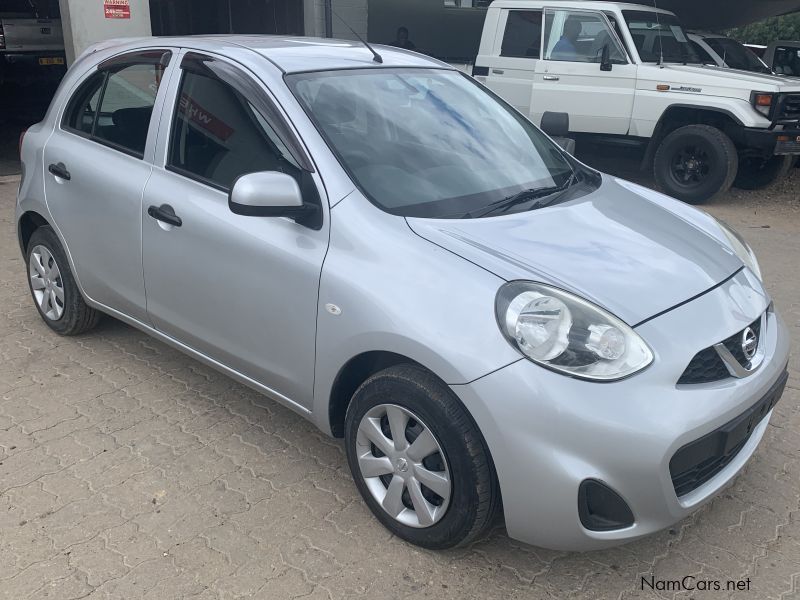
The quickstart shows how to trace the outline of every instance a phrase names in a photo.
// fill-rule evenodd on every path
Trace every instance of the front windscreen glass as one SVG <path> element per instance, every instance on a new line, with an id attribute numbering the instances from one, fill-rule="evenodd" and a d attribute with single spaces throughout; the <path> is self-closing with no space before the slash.
<path id="1" fill-rule="evenodd" d="M 573 170 L 565 156 L 551 141 L 527 120 L 483 88 L 459 72 L 446 70 L 371 68 L 294 74 L 286 77 L 288 84 L 354 181 L 372 202 L 391 214 L 422 217 L 458 217 L 531 190 L 548 190 L 571 185 Z"/>
<path id="2" fill-rule="evenodd" d="M 649 62 L 656 63 L 661 62 L 663 55 L 663 62 L 694 64 L 702 64 L 701 60 L 696 54 L 689 40 L 676 17 L 668 13 L 658 13 L 651 11 L 623 11 L 633 41 L 643 62 Z"/>

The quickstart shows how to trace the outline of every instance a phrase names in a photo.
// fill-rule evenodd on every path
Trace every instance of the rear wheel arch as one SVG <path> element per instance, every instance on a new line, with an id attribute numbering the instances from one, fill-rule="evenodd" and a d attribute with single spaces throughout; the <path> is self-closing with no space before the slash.
<path id="1" fill-rule="evenodd" d="M 28 244 L 34 232 L 41 227 L 47 226 L 50 227 L 50 223 L 41 215 L 34 211 L 26 211 L 20 218 L 18 222 L 18 237 L 22 254 L 26 253 Z"/>

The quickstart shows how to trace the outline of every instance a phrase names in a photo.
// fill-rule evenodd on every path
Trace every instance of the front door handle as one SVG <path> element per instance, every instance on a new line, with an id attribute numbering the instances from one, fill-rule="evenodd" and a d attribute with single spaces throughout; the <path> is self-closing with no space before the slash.
<path id="1" fill-rule="evenodd" d="M 543 78 L 543 80 L 548 81 L 558 81 L 560 78 L 558 76 L 552 75 L 544 75 Z"/>
<path id="2" fill-rule="evenodd" d="M 176 227 L 180 227 L 182 224 L 182 219 L 176 215 L 173 208 L 167 204 L 163 204 L 159 207 L 152 205 L 147 208 L 148 215 L 157 220 Z"/>
<path id="3" fill-rule="evenodd" d="M 501 75 L 504 74 L 504 70 L 500 69 L 492 69 L 492 73 L 495 74 Z"/>
<path id="4" fill-rule="evenodd" d="M 60 162 L 56 164 L 49 164 L 48 171 L 55 176 L 61 179 L 68 181 L 72 178 L 69 172 L 63 162 Z"/>

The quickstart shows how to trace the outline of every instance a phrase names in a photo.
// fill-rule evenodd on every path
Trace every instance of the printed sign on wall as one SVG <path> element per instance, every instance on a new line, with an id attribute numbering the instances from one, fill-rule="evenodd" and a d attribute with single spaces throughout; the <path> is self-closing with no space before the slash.
<path id="1" fill-rule="evenodd" d="M 131 16 L 129 0 L 104 0 L 104 14 L 106 19 L 130 19 Z"/>

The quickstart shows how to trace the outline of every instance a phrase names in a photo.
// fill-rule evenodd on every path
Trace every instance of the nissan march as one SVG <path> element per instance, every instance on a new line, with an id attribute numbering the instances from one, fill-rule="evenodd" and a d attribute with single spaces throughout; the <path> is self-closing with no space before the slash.
<path id="1" fill-rule="evenodd" d="M 726 486 L 754 453 L 786 382 L 789 336 L 763 285 L 756 256 L 738 234 L 707 214 L 639 186 L 596 172 L 575 160 L 515 110 L 469 77 L 436 60 L 402 50 L 327 39 L 237 36 L 143 39 L 97 45 L 71 67 L 45 118 L 25 134 L 16 221 L 34 303 L 48 327 L 63 336 L 86 332 L 103 312 L 141 329 L 290 407 L 344 443 L 355 484 L 377 519 L 398 536 L 427 548 L 445 548 L 475 540 L 502 510 L 510 536 L 545 547 L 582 550 L 612 545 L 659 530 L 688 515 Z"/>

